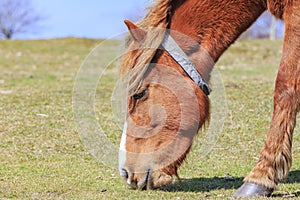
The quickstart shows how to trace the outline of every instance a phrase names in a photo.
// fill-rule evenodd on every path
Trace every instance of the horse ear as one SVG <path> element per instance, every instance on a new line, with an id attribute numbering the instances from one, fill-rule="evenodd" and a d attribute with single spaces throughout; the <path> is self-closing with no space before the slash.
<path id="1" fill-rule="evenodd" d="M 146 36 L 146 32 L 130 21 L 128 20 L 124 20 L 124 22 L 126 25 L 134 41 L 139 42 L 141 42 Z"/>

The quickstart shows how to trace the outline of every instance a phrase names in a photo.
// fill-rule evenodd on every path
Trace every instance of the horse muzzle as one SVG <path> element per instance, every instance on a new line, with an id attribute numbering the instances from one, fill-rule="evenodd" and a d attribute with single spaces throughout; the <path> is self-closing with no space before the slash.
<path id="1" fill-rule="evenodd" d="M 171 184 L 173 181 L 173 177 L 159 170 L 155 171 L 151 171 L 150 168 L 147 172 L 143 173 L 132 173 L 131 171 L 124 169 L 120 169 L 120 174 L 123 179 L 132 189 L 149 190 L 155 189 Z"/>

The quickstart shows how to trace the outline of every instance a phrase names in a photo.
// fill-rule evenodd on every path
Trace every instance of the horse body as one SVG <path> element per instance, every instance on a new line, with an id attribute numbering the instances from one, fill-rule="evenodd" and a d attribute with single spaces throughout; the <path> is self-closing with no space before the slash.
<path id="1" fill-rule="evenodd" d="M 168 31 L 162 31 L 158 34 L 144 30 L 150 27 L 156 27 L 170 29 L 169 33 L 180 47 L 193 62 L 197 70 L 205 80 L 209 81 L 213 65 L 227 48 L 267 9 L 276 16 L 284 20 L 286 25 L 282 59 L 278 73 L 274 95 L 274 108 L 272 121 L 266 141 L 257 164 L 252 171 L 245 179 L 245 184 L 236 192 L 236 197 L 248 197 L 258 195 L 270 195 L 277 185 L 281 181 L 287 176 L 292 160 L 291 155 L 292 135 L 299 106 L 299 69 L 298 65 L 300 54 L 300 1 L 292 0 L 255 0 L 251 1 L 241 0 L 183 0 L 175 1 L 170 0 L 166 1 L 158 1 L 138 26 L 126 21 L 132 37 L 129 47 L 129 51 L 123 60 L 120 71 L 125 74 L 131 70 L 144 65 L 137 73 L 141 73 L 139 84 L 129 93 L 127 111 L 126 125 L 123 132 L 121 149 L 126 152 L 121 153 L 120 169 L 121 175 L 132 188 L 156 188 L 171 183 L 173 175 L 177 176 L 177 170 L 189 151 L 193 137 L 209 118 L 209 102 L 207 96 L 187 75 L 173 58 L 160 45 Z M 152 50 L 138 50 L 146 44 L 158 49 Z M 190 38 L 182 37 L 178 32 L 182 33 Z M 170 144 L 174 149 L 164 148 Z M 180 98 L 175 93 L 183 94 Z M 155 63 L 146 67 L 147 63 Z M 169 88 L 176 88 L 175 92 Z M 158 152 L 153 156 L 153 152 Z"/>

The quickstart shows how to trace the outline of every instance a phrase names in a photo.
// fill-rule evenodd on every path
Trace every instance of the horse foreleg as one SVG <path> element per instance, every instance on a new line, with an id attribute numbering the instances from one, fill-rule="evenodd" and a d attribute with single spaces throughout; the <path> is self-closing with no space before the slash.
<path id="1" fill-rule="evenodd" d="M 260 159 L 248 176 L 244 179 L 244 183 L 233 196 L 236 197 L 270 196 L 273 191 L 277 186 L 278 183 L 283 181 L 287 176 L 292 163 L 292 155 L 291 151 L 292 143 L 292 136 L 296 121 L 296 115 L 299 108 L 300 82 L 300 67 L 299 63 L 300 57 L 300 14 L 299 10 L 300 6 L 295 4 L 285 9 L 285 17 L 286 27 L 282 59 L 276 81 L 274 96 L 274 108 L 272 120 L 265 144 L 260 154 Z"/>
<path id="2" fill-rule="evenodd" d="M 294 87 L 288 86 L 279 81 L 279 77 L 277 82 L 274 99 L 274 109 L 272 121 L 266 141 L 260 155 L 260 158 L 257 164 L 247 177 L 244 180 L 245 182 L 241 188 L 235 193 L 234 197 L 270 196 L 273 191 L 276 187 L 278 183 L 282 181 L 287 177 L 292 161 L 291 149 L 292 145 L 292 135 L 295 124 L 297 99 L 295 90 L 294 92 Z M 280 76 L 279 72 L 278 76 Z"/>

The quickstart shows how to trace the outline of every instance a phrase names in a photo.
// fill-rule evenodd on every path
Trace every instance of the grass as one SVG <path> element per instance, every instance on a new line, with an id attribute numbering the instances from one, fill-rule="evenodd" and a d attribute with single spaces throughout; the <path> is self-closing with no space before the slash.
<path id="1" fill-rule="evenodd" d="M 0 176 L 0 199 L 182 199 L 229 199 L 232 194 L 242 183 L 242 178 L 247 175 L 255 164 L 266 135 L 272 112 L 272 96 L 275 78 L 280 59 L 282 41 L 252 40 L 242 40 L 235 43 L 222 57 L 216 66 L 220 73 L 224 83 L 228 107 L 228 112 L 223 130 L 212 152 L 203 159 L 198 153 L 197 148 L 200 144 L 196 143 L 193 150 L 179 172 L 183 179 L 182 183 L 175 184 L 156 191 L 136 191 L 128 189 L 119 177 L 117 170 L 108 167 L 92 157 L 80 141 L 73 117 L 72 108 L 72 92 L 77 72 L 86 55 L 101 41 L 97 40 L 68 38 L 61 39 L 34 41 L 0 41 Z M 120 131 L 114 122 L 110 106 L 110 97 L 115 81 L 116 71 L 110 66 L 97 89 L 95 106 L 98 120 L 111 142 L 117 146 L 120 139 Z M 300 195 L 300 128 L 296 127 L 293 146 L 293 165 L 286 184 L 280 184 L 278 190 L 273 194 L 274 199 L 280 199 L 284 197 L 296 197 Z M 116 42 L 112 41 L 107 43 L 107 48 L 117 46 Z"/>

